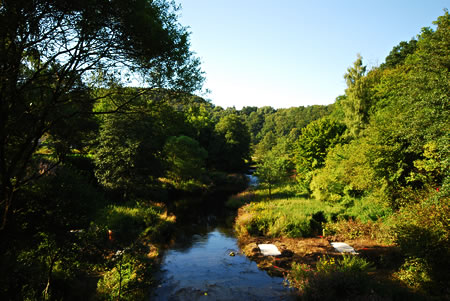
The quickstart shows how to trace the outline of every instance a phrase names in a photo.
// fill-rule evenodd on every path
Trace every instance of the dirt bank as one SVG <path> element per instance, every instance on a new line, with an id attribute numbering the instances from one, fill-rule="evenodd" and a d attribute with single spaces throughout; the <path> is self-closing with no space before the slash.
<path id="1" fill-rule="evenodd" d="M 320 257 L 325 255 L 335 257 L 340 256 L 340 253 L 336 252 L 330 244 L 330 242 L 337 241 L 331 237 L 299 238 L 278 238 L 256 237 L 247 236 L 239 238 L 239 246 L 244 254 L 257 263 L 258 267 L 265 270 L 271 275 L 282 276 L 286 274 L 290 269 L 292 262 L 305 263 L 310 265 L 314 265 Z M 390 277 L 391 273 L 399 261 L 400 253 L 397 247 L 388 245 L 384 245 L 368 239 L 356 239 L 343 241 L 351 246 L 363 257 L 375 264 L 376 268 L 376 276 L 383 278 Z M 281 252 L 281 256 L 263 256 L 258 248 L 258 244 L 274 244 Z"/>

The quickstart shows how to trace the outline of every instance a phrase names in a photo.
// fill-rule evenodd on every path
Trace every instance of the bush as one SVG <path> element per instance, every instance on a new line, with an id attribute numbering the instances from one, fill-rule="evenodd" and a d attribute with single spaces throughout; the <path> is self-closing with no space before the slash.
<path id="1" fill-rule="evenodd" d="M 430 269 L 427 263 L 423 259 L 413 258 L 408 258 L 395 275 L 397 278 L 412 288 L 418 289 L 426 287 L 431 285 Z"/>
<path id="2" fill-rule="evenodd" d="M 324 225 L 324 235 L 334 235 L 339 240 L 350 240 L 359 238 L 363 238 L 372 239 L 385 242 L 389 242 L 393 239 L 389 235 L 388 227 L 384 222 L 380 221 L 375 222 L 369 221 L 365 223 L 359 220 L 347 219 L 342 219 L 334 223 L 328 223 Z"/>
<path id="3" fill-rule="evenodd" d="M 149 261 L 142 257 L 134 254 L 123 253 L 123 250 L 116 253 L 113 259 L 114 263 L 113 267 L 107 272 L 103 276 L 99 281 L 97 285 L 97 297 L 101 300 L 143 300 L 146 295 L 149 283 L 143 283 L 145 280 L 149 282 L 150 275 L 142 276 L 146 273 L 149 273 L 150 267 Z"/>
<path id="4" fill-rule="evenodd" d="M 375 270 L 372 264 L 364 259 L 357 256 L 349 255 L 344 255 L 342 258 L 337 260 L 332 257 L 321 257 L 317 263 L 315 271 L 311 266 L 306 264 L 292 263 L 292 269 L 287 277 L 291 285 L 299 289 L 303 299 L 308 300 L 328 300 L 362 298 L 371 295 L 371 281 L 368 272 Z"/>
<path id="5" fill-rule="evenodd" d="M 444 191 L 429 194 L 429 198 L 414 204 L 408 205 L 401 209 L 396 216 L 397 222 L 394 228 L 395 239 L 402 251 L 408 258 L 399 273 L 399 278 L 405 280 L 406 283 L 413 287 L 426 289 L 430 293 L 436 294 L 445 293 L 445 288 L 450 286 L 448 274 L 448 268 L 450 265 L 450 207 L 448 201 L 448 193 Z M 411 275 L 416 271 L 417 275 Z"/>
<path id="6" fill-rule="evenodd" d="M 160 231 L 161 228 L 165 228 L 164 225 L 165 221 L 160 218 L 160 214 L 156 208 L 151 206 L 134 206 L 136 207 L 126 206 L 110 205 L 104 211 L 102 219 L 105 226 L 113 232 L 113 238 L 120 244 L 127 245 L 131 243 L 141 235 L 152 235 Z"/>

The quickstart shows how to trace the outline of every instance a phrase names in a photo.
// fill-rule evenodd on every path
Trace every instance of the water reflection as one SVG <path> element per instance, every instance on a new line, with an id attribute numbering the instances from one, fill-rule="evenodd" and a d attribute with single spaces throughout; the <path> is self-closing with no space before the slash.
<path id="1" fill-rule="evenodd" d="M 190 243 L 186 245 L 186 240 L 178 241 L 165 255 L 161 266 L 162 272 L 158 275 L 160 282 L 150 300 L 274 300 L 294 300 L 289 289 L 283 286 L 283 279 L 278 277 L 271 277 L 265 272 L 258 269 L 255 263 L 250 261 L 243 255 L 239 253 L 236 240 L 227 228 L 215 228 L 205 232 L 201 231 L 190 236 Z M 229 256 L 230 252 L 234 252 L 236 256 Z"/>

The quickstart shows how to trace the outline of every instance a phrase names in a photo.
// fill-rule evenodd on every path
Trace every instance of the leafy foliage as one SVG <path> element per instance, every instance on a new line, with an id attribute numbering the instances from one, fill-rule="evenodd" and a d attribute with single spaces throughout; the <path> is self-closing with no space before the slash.
<path id="1" fill-rule="evenodd" d="M 127 1 L 117 0 L 113 1 L 99 0 L 94 3 L 65 1 L 13 1 L 7 0 L 0 3 L 0 26 L 4 29 L 0 34 L 0 121 L 0 175 L 2 222 L 0 229 L 4 228 L 10 213 L 9 209 L 14 200 L 14 192 L 29 182 L 39 177 L 39 170 L 32 165 L 36 162 L 33 157 L 44 137 L 49 134 L 55 143 L 53 155 L 60 157 L 67 153 L 73 139 L 83 126 L 78 127 L 91 112 L 91 107 L 95 99 L 91 94 L 92 88 L 116 87 L 109 92 L 120 95 L 120 83 L 132 74 L 138 75 L 152 87 L 182 89 L 189 92 L 199 89 L 203 80 L 199 67 L 199 62 L 189 50 L 188 35 L 185 28 L 178 24 L 176 10 L 173 4 L 163 1 L 138 0 L 131 4 Z M 121 99 L 114 105 L 114 111 L 133 101 L 139 93 Z M 56 162 L 42 171 L 47 172 L 60 162 Z"/>
<path id="2" fill-rule="evenodd" d="M 221 118 L 215 127 L 216 138 L 211 145 L 209 151 L 211 155 L 210 162 L 211 165 L 222 170 L 231 171 L 242 171 L 245 167 L 245 161 L 249 159 L 250 153 L 250 135 L 247 126 L 239 116 L 235 114 L 231 114 Z"/>
<path id="3" fill-rule="evenodd" d="M 286 158 L 281 156 L 274 151 L 270 151 L 260 160 L 256 167 L 257 169 L 255 174 L 258 178 L 261 185 L 266 186 L 269 190 L 269 197 L 271 197 L 271 190 L 274 185 L 283 181 L 287 179 L 290 175 L 290 168 L 289 160 Z"/>
<path id="4" fill-rule="evenodd" d="M 447 189 L 438 193 L 432 192 L 428 198 L 417 203 L 410 204 L 400 210 L 397 216 L 398 220 L 395 228 L 395 233 L 396 241 L 408 259 L 402 269 L 400 278 L 404 277 L 407 283 L 412 286 L 430 289 L 435 292 L 440 290 L 448 285 L 447 267 L 449 266 L 450 250 L 450 225 L 448 217 L 450 216 L 450 207 L 448 201 L 448 190 Z M 417 273 L 422 275 L 413 276 L 405 274 L 407 270 L 416 269 L 418 269 Z"/>
<path id="5" fill-rule="evenodd" d="M 297 179 L 306 191 L 310 191 L 310 184 L 312 176 L 312 171 L 323 166 L 327 152 L 332 147 L 342 141 L 342 135 L 345 131 L 345 127 L 344 125 L 326 118 L 323 118 L 310 123 L 309 125 L 302 129 L 301 134 L 296 144 L 296 159 Z"/>
<path id="6" fill-rule="evenodd" d="M 371 263 L 357 256 L 345 255 L 341 258 L 336 260 L 332 257 L 321 257 L 317 263 L 315 271 L 311 266 L 304 264 L 293 263 L 291 271 L 288 276 L 291 285 L 300 289 L 302 298 L 306 300 L 343 300 L 368 297 L 371 293 L 370 284 L 370 279 L 367 273 L 374 269 Z"/>
<path id="7" fill-rule="evenodd" d="M 180 136 L 176 137 L 170 137 L 164 147 L 164 151 L 167 157 L 166 161 L 169 166 L 167 172 L 170 178 L 175 179 L 176 182 L 185 181 L 191 179 L 199 178 L 204 173 L 206 164 L 206 159 L 208 155 L 207 151 L 199 145 L 198 141 L 186 136 Z"/>

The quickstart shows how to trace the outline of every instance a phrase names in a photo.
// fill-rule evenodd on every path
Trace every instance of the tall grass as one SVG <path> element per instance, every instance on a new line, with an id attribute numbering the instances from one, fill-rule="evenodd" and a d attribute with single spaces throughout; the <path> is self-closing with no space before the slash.
<path id="1" fill-rule="evenodd" d="M 132 206 L 118 205 L 111 205 L 105 208 L 99 222 L 105 226 L 113 232 L 114 239 L 119 243 L 124 244 L 130 244 L 141 236 L 147 236 L 157 240 L 169 232 L 171 227 L 173 227 L 173 221 L 166 217 L 158 206 L 141 205 L 137 204 Z"/>
<path id="2" fill-rule="evenodd" d="M 373 287 L 372 280 L 367 273 L 374 270 L 374 266 L 369 262 L 364 259 L 357 256 L 349 255 L 345 255 L 340 258 L 328 257 L 323 257 L 319 259 L 315 268 L 306 264 L 293 263 L 292 268 L 288 275 L 291 286 L 299 288 L 302 300 L 381 300 L 380 296 L 376 296 L 371 288 Z"/>
<path id="3" fill-rule="evenodd" d="M 239 235 L 262 235 L 270 237 L 309 237 L 321 233 L 322 229 L 322 223 L 332 220 L 342 212 L 344 208 L 336 205 L 332 206 L 326 203 L 313 200 L 296 198 L 297 199 L 283 199 L 268 201 L 263 201 L 256 203 L 251 203 L 241 208 L 238 215 L 235 227 Z"/>
<path id="4" fill-rule="evenodd" d="M 231 196 L 228 200 L 225 205 L 231 209 L 238 209 L 243 206 L 252 202 L 257 202 L 273 200 L 282 199 L 298 199 L 306 196 L 299 192 L 298 184 L 291 182 L 287 182 L 285 183 L 281 183 L 273 186 L 271 190 L 271 196 L 269 196 L 269 192 L 267 189 L 263 189 L 259 187 L 251 187 L 244 191 L 237 194 Z"/>

